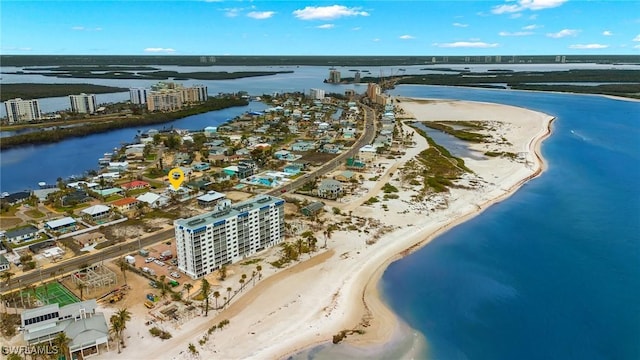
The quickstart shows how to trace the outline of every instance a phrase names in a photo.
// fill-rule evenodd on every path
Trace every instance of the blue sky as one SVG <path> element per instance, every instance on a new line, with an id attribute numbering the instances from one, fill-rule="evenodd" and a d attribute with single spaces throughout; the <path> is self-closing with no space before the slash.
<path id="1" fill-rule="evenodd" d="M 226 1 L 207 0 L 159 1 L 35 1 L 1 0 L 0 50 L 2 54 L 45 54 L 134 55 L 164 54 L 171 55 L 495 55 L 600 54 L 640 54 L 640 0 L 606 1 L 562 0 L 442 1 Z"/>

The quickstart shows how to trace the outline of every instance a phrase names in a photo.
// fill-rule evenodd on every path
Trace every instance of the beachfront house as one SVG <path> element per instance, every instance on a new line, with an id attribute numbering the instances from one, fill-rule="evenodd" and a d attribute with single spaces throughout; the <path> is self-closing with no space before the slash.
<path id="1" fill-rule="evenodd" d="M 308 217 L 313 216 L 318 213 L 322 211 L 324 208 L 324 203 L 319 201 L 317 201 L 309 204 L 301 209 L 301 213 L 306 216 Z"/>
<path id="2" fill-rule="evenodd" d="M 319 185 L 317 189 L 317 196 L 322 198 L 331 199 L 335 199 L 339 197 L 343 192 L 343 188 L 342 183 L 336 180 L 330 179 L 323 179 Z"/>
<path id="3" fill-rule="evenodd" d="M 92 233 L 87 233 L 79 235 L 73 237 L 80 247 L 91 246 L 93 246 L 97 244 L 106 240 L 105 235 L 99 232 L 90 232 Z"/>
<path id="4" fill-rule="evenodd" d="M 362 147 L 361 147 L 358 152 L 358 158 L 362 161 L 366 162 L 370 162 L 374 160 L 376 158 L 377 154 L 377 148 L 371 145 L 366 145 Z"/>
<path id="5" fill-rule="evenodd" d="M 4 256 L 0 254 L 0 272 L 6 271 L 10 269 L 10 262 Z"/>
<path id="6" fill-rule="evenodd" d="M 21 327 L 24 340 L 28 346 L 34 346 L 38 344 L 55 342 L 55 338 L 61 333 L 65 334 L 70 340 L 67 346 L 72 359 L 83 359 L 95 354 L 100 354 L 100 348 L 105 347 L 109 352 L 109 329 L 104 314 L 96 312 L 97 304 L 95 299 L 61 306 L 57 303 L 47 305 L 32 309 L 24 310 L 21 314 Z"/>

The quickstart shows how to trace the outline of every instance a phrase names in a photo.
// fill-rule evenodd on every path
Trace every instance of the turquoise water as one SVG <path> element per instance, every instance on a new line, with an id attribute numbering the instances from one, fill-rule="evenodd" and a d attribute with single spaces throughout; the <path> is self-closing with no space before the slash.
<path id="1" fill-rule="evenodd" d="M 426 335 L 430 352 L 421 356 L 441 359 L 640 359 L 640 181 L 640 103 L 621 101 L 594 96 L 407 86 L 400 86 L 394 93 L 408 96 L 463 99 L 511 104 L 545 112 L 557 117 L 551 138 L 545 141 L 542 149 L 550 167 L 544 174 L 526 184 L 512 197 L 437 238 L 421 250 L 391 265 L 385 273 L 380 286 L 389 305 L 410 327 Z"/>

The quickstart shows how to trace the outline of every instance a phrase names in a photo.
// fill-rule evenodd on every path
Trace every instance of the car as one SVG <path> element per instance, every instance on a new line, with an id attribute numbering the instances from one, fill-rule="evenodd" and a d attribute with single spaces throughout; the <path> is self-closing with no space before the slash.
<path id="1" fill-rule="evenodd" d="M 287 191 L 287 189 L 283 189 L 282 188 L 281 193 L 286 193 Z"/>
<path id="2" fill-rule="evenodd" d="M 158 260 L 154 260 L 154 264 L 155 262 L 156 264 L 161 266 L 165 266 L 165 265 L 162 261 Z"/>
<path id="3" fill-rule="evenodd" d="M 180 278 L 181 276 L 180 274 L 176 272 L 172 272 L 170 275 L 172 277 L 176 278 Z"/>
<path id="4" fill-rule="evenodd" d="M 149 257 L 145 259 L 145 263 L 149 263 L 154 261 L 157 259 L 154 257 Z"/>

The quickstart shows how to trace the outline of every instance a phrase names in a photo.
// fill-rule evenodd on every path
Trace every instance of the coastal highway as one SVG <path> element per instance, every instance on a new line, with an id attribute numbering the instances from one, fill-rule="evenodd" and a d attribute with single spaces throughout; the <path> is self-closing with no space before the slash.
<path id="1" fill-rule="evenodd" d="M 138 250 L 139 248 L 143 248 L 152 244 L 172 238 L 175 234 L 174 229 L 168 229 L 149 236 L 140 238 L 108 247 L 98 252 L 75 257 L 59 263 L 56 263 L 41 269 L 37 268 L 24 275 L 11 278 L 9 286 L 6 286 L 3 281 L 1 289 L 2 293 L 8 292 L 40 281 L 49 279 L 53 275 L 58 276 L 78 269 L 84 264 L 90 265 L 105 260 L 122 256 Z"/>
<path id="2" fill-rule="evenodd" d="M 302 186 L 307 182 L 323 176 L 331 172 L 344 163 L 348 158 L 356 156 L 360 148 L 371 143 L 374 139 L 376 132 L 375 121 L 376 123 L 376 115 L 374 110 L 368 106 L 362 105 L 365 111 L 364 116 L 365 125 L 364 132 L 358 139 L 354 145 L 347 151 L 339 155 L 319 168 L 304 176 L 300 177 L 285 185 L 269 191 L 265 193 L 272 196 L 278 196 L 284 193 L 294 191 Z"/>
<path id="3" fill-rule="evenodd" d="M 12 277 L 8 287 L 3 281 L 0 291 L 4 293 L 36 283 L 51 278 L 52 274 L 58 276 L 78 269 L 85 264 L 90 265 L 105 260 L 119 257 L 158 242 L 167 240 L 174 237 L 175 233 L 172 228 L 155 234 L 111 246 L 98 252 L 76 257 L 41 269 L 37 268 L 24 275 Z M 350 157 L 354 157 L 362 146 L 369 144 L 373 141 L 376 131 L 375 125 L 376 115 L 373 109 L 363 105 L 365 126 L 364 132 L 351 148 L 314 171 L 283 186 L 265 193 L 274 196 L 278 196 L 285 192 L 294 191 L 309 181 L 325 175 L 332 171 L 342 164 Z"/>

